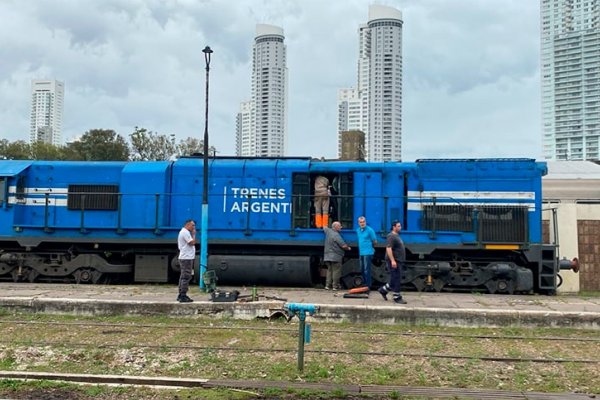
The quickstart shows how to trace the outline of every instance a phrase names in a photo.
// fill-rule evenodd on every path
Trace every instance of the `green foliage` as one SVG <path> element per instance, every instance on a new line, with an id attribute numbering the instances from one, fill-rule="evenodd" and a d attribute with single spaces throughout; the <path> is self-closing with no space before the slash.
<path id="1" fill-rule="evenodd" d="M 176 143 L 174 134 L 169 135 L 161 134 L 143 128 L 135 127 L 134 131 L 130 136 L 131 146 L 124 137 L 109 129 L 92 129 L 86 132 L 78 139 L 64 146 L 57 146 L 42 142 L 30 144 L 22 140 L 11 142 L 6 139 L 0 139 L 0 159 L 21 160 L 62 160 L 85 161 L 157 161 L 166 160 L 203 153 L 203 141 L 195 138 L 189 137 Z M 209 155 L 214 156 L 217 151 L 212 145 L 209 149 Z"/>
<path id="2" fill-rule="evenodd" d="M 147 161 L 152 160 L 157 161 L 164 160 L 168 160 L 175 154 L 176 150 L 174 135 L 168 136 L 151 131 L 144 128 L 135 127 L 135 131 L 130 135 L 131 147 L 131 160 L 136 161 Z"/>
<path id="3" fill-rule="evenodd" d="M 0 358 L 0 369 L 5 370 L 9 370 L 13 368 L 15 366 L 16 362 L 13 352 L 10 350 L 5 353 L 3 358 Z"/>
<path id="4" fill-rule="evenodd" d="M 29 145 L 30 151 L 31 159 L 38 160 L 64 160 L 64 154 L 61 147 L 53 145 L 48 143 L 40 142 L 36 142 Z"/>
<path id="5" fill-rule="evenodd" d="M 85 395 L 91 397 L 95 397 L 102 394 L 106 391 L 106 388 L 102 386 L 98 385 L 93 385 L 95 386 L 88 386 L 83 388 Z"/>
<path id="6" fill-rule="evenodd" d="M 113 130 L 97 129 L 93 129 L 88 131 L 82 136 L 80 140 L 72 142 L 65 147 L 66 155 L 69 160 L 94 161 L 126 161 L 129 157 L 129 148 L 124 138 Z"/>
<path id="7" fill-rule="evenodd" d="M 21 140 L 10 143 L 7 139 L 2 139 L 0 142 L 0 159 L 25 160 L 31 159 L 31 149 L 28 143 Z"/>
<path id="8" fill-rule="evenodd" d="M 177 152 L 177 157 L 191 156 L 195 154 L 199 155 L 204 153 L 204 145 L 203 141 L 195 138 L 189 137 L 180 141 L 176 148 Z M 213 146 L 209 146 L 208 153 L 210 157 L 214 157 L 217 152 L 216 148 Z"/>

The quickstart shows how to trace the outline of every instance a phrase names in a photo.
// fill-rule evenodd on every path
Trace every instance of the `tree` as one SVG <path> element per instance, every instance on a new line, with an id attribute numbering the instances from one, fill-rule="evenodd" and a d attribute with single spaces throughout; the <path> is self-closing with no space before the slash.
<path id="1" fill-rule="evenodd" d="M 0 142 L 0 158 L 4 159 L 19 160 L 28 160 L 32 159 L 31 150 L 31 146 L 26 142 L 21 140 L 13 142 L 10 142 L 6 139 L 2 139 Z"/>
<path id="2" fill-rule="evenodd" d="M 203 154 L 204 150 L 204 145 L 203 141 L 195 138 L 189 137 L 188 138 L 181 140 L 177 146 L 177 157 L 190 156 L 194 154 Z M 208 153 L 210 157 L 214 157 L 216 154 L 216 148 L 213 146 L 209 146 Z"/>
<path id="3" fill-rule="evenodd" d="M 7 149 L 10 143 L 8 140 L 9 139 L 1 139 L 0 142 L 0 160 L 3 159 L 8 159 L 7 154 Z"/>
<path id="4" fill-rule="evenodd" d="M 93 129 L 88 131 L 82 136 L 80 140 L 71 143 L 66 146 L 65 153 L 65 158 L 72 160 L 91 161 L 126 161 L 129 157 L 129 146 L 124 138 L 113 130 L 99 129 Z"/>
<path id="5" fill-rule="evenodd" d="M 130 135 L 131 147 L 131 160 L 137 161 L 156 160 L 168 160 L 174 155 L 176 155 L 176 148 L 173 134 L 171 137 L 148 130 L 144 128 L 140 128 L 136 126 L 134 132 Z"/>
<path id="6" fill-rule="evenodd" d="M 30 150 L 31 158 L 35 160 L 60 160 L 64 159 L 64 155 L 63 148 L 52 144 L 41 142 L 35 142 L 30 145 Z"/>

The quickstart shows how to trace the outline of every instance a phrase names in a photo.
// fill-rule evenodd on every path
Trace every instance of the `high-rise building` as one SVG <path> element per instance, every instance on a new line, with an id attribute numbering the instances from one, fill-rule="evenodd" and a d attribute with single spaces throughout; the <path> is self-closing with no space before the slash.
<path id="1" fill-rule="evenodd" d="M 31 106 L 30 129 L 30 143 L 41 142 L 52 144 L 57 146 L 62 144 L 62 124 L 64 104 L 64 83 L 56 80 L 32 80 L 31 89 Z"/>
<path id="2" fill-rule="evenodd" d="M 280 157 L 285 155 L 287 138 L 287 90 L 288 82 L 286 62 L 286 50 L 283 29 L 271 25 L 257 24 L 255 41 L 253 49 L 252 91 L 250 102 L 243 102 L 237 117 L 237 140 L 236 147 L 238 156 Z"/>
<path id="3" fill-rule="evenodd" d="M 551 160 L 600 160 L 599 148 L 600 130 L 600 0 L 541 0 L 541 58 L 542 140 L 544 158 Z"/>
<path id="4" fill-rule="evenodd" d="M 365 161 L 365 135 L 363 131 L 357 130 L 341 132 L 341 146 L 340 153 L 338 158 L 341 160 L 346 160 Z"/>
<path id="5" fill-rule="evenodd" d="M 255 140 L 256 136 L 252 134 L 254 130 L 252 124 L 253 120 L 252 115 L 252 111 L 253 101 L 245 101 L 240 104 L 240 111 L 237 115 L 236 128 L 236 154 L 239 156 L 247 156 L 254 155 L 254 150 L 256 146 Z"/>
<path id="6" fill-rule="evenodd" d="M 362 103 L 362 99 L 357 88 L 352 88 L 338 89 L 338 158 L 342 158 L 342 147 L 343 149 L 342 137 L 344 132 L 353 131 L 360 131 L 365 132 L 367 129 L 366 125 L 367 118 L 363 114 L 363 110 L 366 110 Z"/>
<path id="7" fill-rule="evenodd" d="M 366 135 L 367 149 L 367 157 L 369 161 L 400 161 L 402 148 L 402 17 L 401 11 L 391 7 L 373 4 L 369 8 L 369 21 L 358 28 L 359 44 L 357 82 L 356 89 L 341 89 L 338 93 L 338 142 L 341 140 L 341 132 L 354 129 L 362 130 Z M 360 117 L 360 124 L 353 120 Z M 338 153 L 342 150 L 338 143 Z"/>

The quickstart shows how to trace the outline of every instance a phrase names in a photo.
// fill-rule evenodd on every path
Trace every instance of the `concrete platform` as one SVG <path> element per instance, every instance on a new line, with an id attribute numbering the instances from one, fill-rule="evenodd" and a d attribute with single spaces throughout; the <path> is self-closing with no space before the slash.
<path id="1" fill-rule="evenodd" d="M 311 318 L 329 322 L 381 323 L 386 324 L 402 323 L 447 326 L 494 327 L 518 326 L 523 327 L 565 327 L 583 329 L 600 330 L 600 297 L 554 296 L 526 296 L 450 293 L 426 293 L 408 292 L 403 295 L 409 304 L 401 305 L 385 300 L 375 291 L 366 299 L 343 299 L 343 292 L 326 291 L 322 289 L 294 288 L 257 288 L 258 301 L 250 301 L 251 288 L 235 287 L 220 287 L 220 291 L 237 290 L 247 296 L 235 302 L 212 302 L 209 295 L 200 291 L 198 287 L 193 287 L 188 294 L 196 301 L 186 304 L 176 303 L 177 287 L 167 285 L 130 285 L 126 286 L 10 283 L 0 283 L 0 310 L 6 312 L 17 311 L 80 315 L 161 315 L 184 316 L 211 316 L 243 319 L 266 318 L 281 315 L 287 302 L 316 304 L 320 311 Z"/>

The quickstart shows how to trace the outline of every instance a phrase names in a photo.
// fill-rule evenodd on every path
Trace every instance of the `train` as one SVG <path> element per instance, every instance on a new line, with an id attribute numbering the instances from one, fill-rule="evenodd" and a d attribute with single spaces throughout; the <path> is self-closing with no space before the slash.
<path id="1" fill-rule="evenodd" d="M 362 285 L 356 243 L 357 218 L 363 215 L 379 237 L 371 271 L 374 284 L 384 283 L 388 276 L 384 260 L 386 238 L 392 220 L 400 220 L 407 256 L 402 282 L 404 289 L 443 291 L 483 291 L 491 293 L 555 293 L 560 269 L 569 267 L 556 258 L 556 246 L 542 241 L 542 178 L 547 172 L 546 163 L 524 158 L 469 159 L 423 159 L 412 162 L 379 162 L 320 160 L 304 157 L 268 158 L 209 157 L 207 178 L 208 252 L 206 270 L 215 272 L 219 284 L 317 286 L 323 283 L 323 230 L 315 226 L 313 205 L 314 181 L 321 174 L 331 182 L 330 219 L 342 222 L 341 235 L 353 249 L 344 257 L 342 283 L 347 289 Z M 174 282 L 178 277 L 176 236 L 187 219 L 201 220 L 204 179 L 204 158 L 191 156 L 171 161 L 105 162 L 0 160 L 0 280 L 92 283 L 115 282 Z M 195 277 L 199 278 L 199 257 L 196 258 Z"/>

